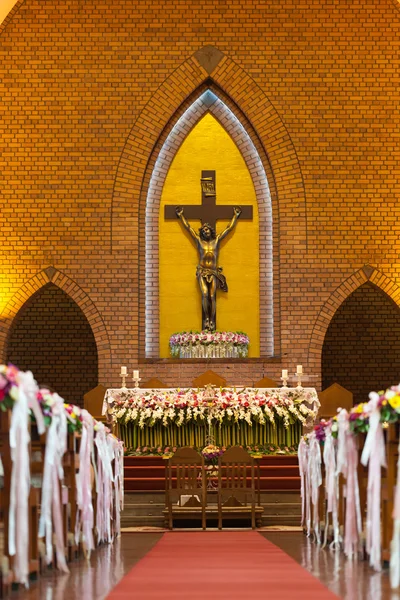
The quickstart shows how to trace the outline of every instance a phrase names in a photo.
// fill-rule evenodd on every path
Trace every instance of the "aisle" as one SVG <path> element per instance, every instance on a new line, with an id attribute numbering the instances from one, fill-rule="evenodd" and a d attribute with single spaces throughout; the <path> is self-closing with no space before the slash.
<path id="1" fill-rule="evenodd" d="M 122 600 L 134 597 L 140 600 L 195 600 L 207 597 L 222 600 L 242 600 L 246 598 L 253 600 L 333 600 L 337 597 L 307 571 L 276 546 L 254 531 L 239 532 L 167 532 L 145 557 L 125 576 L 108 597 L 108 600 Z"/>

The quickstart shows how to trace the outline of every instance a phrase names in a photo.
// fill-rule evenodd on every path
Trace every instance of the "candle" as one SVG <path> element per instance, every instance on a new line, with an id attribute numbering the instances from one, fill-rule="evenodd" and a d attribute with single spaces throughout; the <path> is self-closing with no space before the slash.
<path id="1" fill-rule="evenodd" d="M 297 371 L 296 371 L 298 375 L 304 374 L 303 373 L 303 369 L 302 365 L 297 365 Z"/>
<path id="2" fill-rule="evenodd" d="M 282 377 L 283 379 L 287 379 L 288 377 L 288 371 L 287 369 L 283 369 L 282 372 Z"/>
<path id="3" fill-rule="evenodd" d="M 121 366 L 121 373 L 119 374 L 123 375 L 127 375 L 127 367 L 125 366 Z"/>
<path id="4" fill-rule="evenodd" d="M 134 370 L 133 373 L 133 379 L 139 379 L 139 370 Z"/>

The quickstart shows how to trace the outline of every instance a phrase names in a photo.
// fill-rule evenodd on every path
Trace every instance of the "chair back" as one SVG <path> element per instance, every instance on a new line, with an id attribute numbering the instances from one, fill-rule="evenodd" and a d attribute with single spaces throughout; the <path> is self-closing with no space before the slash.
<path id="1" fill-rule="evenodd" d="M 141 388 L 146 389 L 162 389 L 169 388 L 169 386 L 160 380 L 156 378 L 150 378 L 150 379 L 146 381 L 141 384 Z"/>
<path id="2" fill-rule="evenodd" d="M 319 393 L 319 398 L 321 405 L 317 416 L 321 419 L 328 419 L 336 415 L 339 408 L 346 409 L 348 412 L 353 406 L 353 393 L 336 383 L 335 383 Z"/>
<path id="3" fill-rule="evenodd" d="M 169 495 L 177 497 L 180 505 L 181 495 L 196 495 L 200 496 L 205 493 L 204 458 L 196 451 L 190 447 L 183 447 L 178 449 L 168 462 L 168 471 L 167 475 Z"/>
<path id="4" fill-rule="evenodd" d="M 95 419 L 99 421 L 106 422 L 106 417 L 102 413 L 102 408 L 105 394 L 107 390 L 103 385 L 100 384 L 88 392 L 84 396 L 84 407 Z"/>
<path id="5" fill-rule="evenodd" d="M 193 387 L 201 388 L 207 385 L 212 384 L 218 387 L 226 387 L 226 380 L 213 371 L 209 370 L 204 373 L 193 380 L 192 383 Z"/>
<path id="6" fill-rule="evenodd" d="M 279 387 L 276 381 L 267 377 L 263 377 L 262 379 L 254 383 L 253 386 L 255 388 L 275 388 Z"/>
<path id="7" fill-rule="evenodd" d="M 233 446 L 226 451 L 219 459 L 218 480 L 218 486 L 224 496 L 230 495 L 232 497 L 238 499 L 241 495 L 245 499 L 248 494 L 254 494 L 255 487 L 254 480 L 254 460 L 246 450 L 239 446 Z"/>

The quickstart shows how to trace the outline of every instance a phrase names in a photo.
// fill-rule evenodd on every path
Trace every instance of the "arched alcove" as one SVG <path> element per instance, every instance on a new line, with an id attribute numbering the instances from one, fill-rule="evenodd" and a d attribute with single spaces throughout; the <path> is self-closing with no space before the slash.
<path id="1" fill-rule="evenodd" d="M 98 384 L 98 361 L 96 341 L 89 323 L 79 306 L 61 288 L 49 282 L 32 295 L 23 305 L 14 318 L 8 333 L 6 345 L 6 360 L 16 365 L 23 370 L 31 370 L 39 384 L 49 385 L 68 402 L 83 406 L 83 395 Z"/>
<path id="2" fill-rule="evenodd" d="M 400 336 L 400 309 L 387 294 L 371 282 L 365 282 L 348 296 L 338 308 L 331 321 L 325 336 L 322 352 L 322 389 L 336 382 L 353 392 L 355 403 L 367 401 L 369 392 L 381 390 L 400 382 L 400 356 L 399 352 Z"/>
<path id="3" fill-rule="evenodd" d="M 159 225 L 160 203 L 164 185 L 170 166 L 186 138 L 204 116 L 210 114 L 217 120 L 233 140 L 242 156 L 252 179 L 258 207 L 259 223 L 259 277 L 260 303 L 259 307 L 260 351 L 263 356 L 271 356 L 274 352 L 274 301 L 273 282 L 274 276 L 273 253 L 273 215 L 270 188 L 265 169 L 257 148 L 246 128 L 238 117 L 218 95 L 216 90 L 206 89 L 196 97 L 183 113 L 178 111 L 176 122 L 170 130 L 160 149 L 151 174 L 146 201 L 145 224 L 146 233 L 145 240 L 146 261 L 145 265 L 145 329 L 146 357 L 157 357 L 159 353 L 160 306 L 159 301 L 160 294 L 159 277 Z"/>

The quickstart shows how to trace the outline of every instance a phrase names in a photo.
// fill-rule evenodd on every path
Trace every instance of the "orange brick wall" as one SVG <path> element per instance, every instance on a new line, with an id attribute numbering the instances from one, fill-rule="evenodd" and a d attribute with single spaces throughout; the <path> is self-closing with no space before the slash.
<path id="1" fill-rule="evenodd" d="M 146 195 L 155 148 L 182 104 L 209 81 L 231 99 L 250 122 L 268 162 L 274 215 L 279 213 L 279 231 L 274 234 L 274 260 L 279 272 L 278 305 L 274 318 L 281 335 L 275 351 L 278 358 L 227 365 L 212 364 L 213 370 L 229 374 L 228 383 L 250 383 L 263 374 L 277 378 L 282 368 L 294 369 L 298 362 L 320 382 L 322 344 L 331 319 L 343 300 L 361 284 L 371 280 L 399 304 L 399 171 L 398 148 L 400 113 L 399 100 L 400 10 L 393 0 L 334 0 L 329 3 L 276 0 L 266 3 L 242 2 L 143 2 L 91 0 L 25 0 L 19 4 L 0 32 L 0 162 L 2 243 L 0 249 L 1 304 L 0 341 L 4 348 L 10 327 L 19 307 L 39 286 L 51 281 L 62 288 L 81 307 L 94 332 L 99 356 L 99 381 L 107 386 L 119 384 L 119 365 L 140 366 L 143 377 L 158 376 L 180 386 L 208 367 L 203 364 L 143 362 L 144 284 L 144 220 Z M 208 44 L 220 49 L 222 57 L 216 65 L 201 59 L 197 51 Z"/>
<path id="2" fill-rule="evenodd" d="M 97 373 L 98 367 L 96 343 L 90 326 L 80 309 L 65 292 L 53 284 L 48 284 L 35 293 L 24 305 L 14 320 L 8 339 L 6 359 L 23 369 L 32 371 L 39 385 L 50 386 L 67 401 L 83 406 L 83 395 L 97 385 Z"/>
<path id="3" fill-rule="evenodd" d="M 342 304 L 331 321 L 325 339 L 322 356 L 322 380 L 323 389 L 336 382 L 353 392 L 355 403 L 368 401 L 369 391 L 378 391 L 400 382 L 400 358 L 399 351 L 400 329 L 400 312 L 398 306 L 385 294 L 370 283 L 366 283 L 353 292 Z"/>

